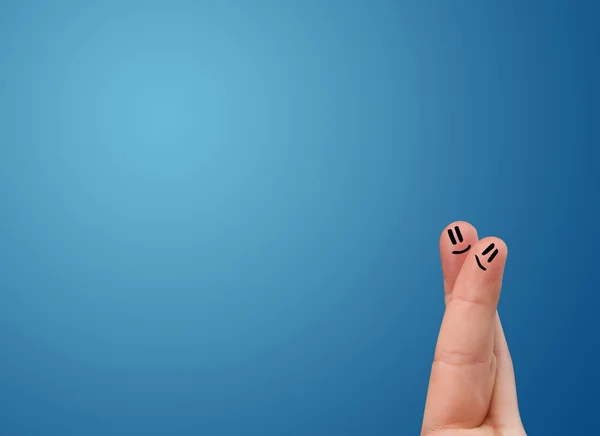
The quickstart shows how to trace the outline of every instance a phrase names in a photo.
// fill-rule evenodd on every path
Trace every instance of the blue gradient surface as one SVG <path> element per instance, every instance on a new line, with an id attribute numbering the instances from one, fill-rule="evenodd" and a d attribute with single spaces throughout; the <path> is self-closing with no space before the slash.
<path id="1" fill-rule="evenodd" d="M 433 350 L 443 309 L 437 237 L 446 224 L 460 218 L 476 224 L 480 234 L 504 237 L 510 251 L 500 309 L 516 366 L 523 420 L 530 435 L 592 434 L 599 405 L 598 355 L 599 89 L 599 9 L 593 2 L 273 1 L 92 1 L 3 1 L 0 17 L 0 435 L 91 435 L 316 436 L 415 435 L 419 432 Z"/>

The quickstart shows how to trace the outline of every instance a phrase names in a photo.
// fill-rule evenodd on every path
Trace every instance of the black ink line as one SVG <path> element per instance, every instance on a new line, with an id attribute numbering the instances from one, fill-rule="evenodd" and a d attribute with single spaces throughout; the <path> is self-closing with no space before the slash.
<path id="1" fill-rule="evenodd" d="M 455 229 L 459 242 L 463 242 L 463 238 L 460 230 L 458 226 L 455 226 Z"/>
<path id="2" fill-rule="evenodd" d="M 468 251 L 471 247 L 471 245 L 467 245 L 469 246 L 467 247 L 463 250 L 459 251 L 453 251 L 452 254 L 462 254 Z"/>
<path id="3" fill-rule="evenodd" d="M 476 261 L 479 267 L 484 271 L 486 271 L 486 268 L 481 264 L 477 255 L 475 255 L 476 259 Z"/>
<path id="4" fill-rule="evenodd" d="M 488 260 L 488 263 L 492 262 L 492 261 L 496 256 L 498 253 L 499 252 L 497 248 L 492 254 Z"/>
<path id="5" fill-rule="evenodd" d="M 493 243 L 491 244 L 483 251 L 482 255 L 485 255 L 491 251 L 495 246 L 495 244 Z"/>
<path id="6" fill-rule="evenodd" d="M 456 240 L 452 231 L 452 229 L 448 229 L 448 233 L 451 241 L 453 245 L 456 245 Z"/>

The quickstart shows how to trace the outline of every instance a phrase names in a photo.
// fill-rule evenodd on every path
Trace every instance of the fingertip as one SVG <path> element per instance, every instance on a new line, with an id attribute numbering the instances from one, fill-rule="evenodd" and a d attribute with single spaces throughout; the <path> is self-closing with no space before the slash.
<path id="1" fill-rule="evenodd" d="M 463 263 L 472 250 L 472 248 L 477 242 L 478 238 L 477 231 L 473 225 L 465 221 L 455 221 L 446 226 L 442 232 L 440 238 L 440 254 L 444 283 L 444 290 L 446 297 L 450 294 Z"/>
<path id="2" fill-rule="evenodd" d="M 478 236 L 477 231 L 473 225 L 465 221 L 454 221 L 446 226 L 441 233 L 440 238 L 440 247 L 449 247 L 461 244 L 465 242 L 477 241 Z"/>
<path id="3" fill-rule="evenodd" d="M 508 249 L 507 245 L 501 238 L 493 236 L 488 236 L 478 241 L 474 248 L 475 248 L 474 252 L 481 252 L 482 255 L 489 255 L 497 250 L 498 252 L 494 257 L 494 259 L 499 259 L 505 261 L 508 253 Z"/>
<path id="4" fill-rule="evenodd" d="M 492 237 L 486 237 L 477 242 L 473 248 L 472 252 L 478 271 L 488 273 L 483 276 L 495 281 L 502 276 L 508 252 L 507 244 L 500 238 L 491 236 Z"/>

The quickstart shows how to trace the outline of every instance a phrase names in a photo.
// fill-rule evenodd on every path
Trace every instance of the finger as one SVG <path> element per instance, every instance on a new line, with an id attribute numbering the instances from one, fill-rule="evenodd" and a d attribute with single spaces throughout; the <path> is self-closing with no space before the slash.
<path id="1" fill-rule="evenodd" d="M 457 277 L 447 306 L 439 336 L 432 369 L 424 420 L 424 429 L 428 431 L 441 428 L 474 428 L 481 425 L 488 412 L 492 395 L 496 370 L 496 360 L 493 352 L 496 311 L 500 293 L 507 248 L 503 241 L 497 238 L 484 238 L 473 246 Z"/>
<path id="2" fill-rule="evenodd" d="M 447 304 L 459 272 L 472 247 L 478 242 L 478 236 L 475 227 L 467 222 L 463 221 L 457 221 L 448 225 L 442 232 L 440 239 L 440 254 L 443 277 L 445 298 Z"/>
<path id="3" fill-rule="evenodd" d="M 499 316 L 496 314 L 494 337 L 494 353 L 497 363 L 496 377 L 492 399 L 488 416 L 495 422 L 506 428 L 518 428 L 522 427 L 519 411 L 514 370 L 512 360 Z M 446 303 L 449 301 L 455 281 L 468 253 L 456 253 L 458 243 L 463 242 L 468 245 L 458 248 L 458 250 L 465 250 L 466 247 L 475 245 L 477 241 L 477 233 L 475 228 L 469 223 L 462 221 L 452 223 L 445 228 L 440 237 L 440 253 L 444 282 L 444 290 Z M 458 235 L 462 235 L 462 242 Z"/>
<path id="4" fill-rule="evenodd" d="M 497 367 L 495 385 L 489 412 L 489 418 L 495 423 L 505 428 L 521 428 L 522 424 L 519 412 L 516 385 L 513 365 L 507 342 L 499 316 L 497 314 L 495 322 L 495 331 L 494 352 L 497 362 Z"/>

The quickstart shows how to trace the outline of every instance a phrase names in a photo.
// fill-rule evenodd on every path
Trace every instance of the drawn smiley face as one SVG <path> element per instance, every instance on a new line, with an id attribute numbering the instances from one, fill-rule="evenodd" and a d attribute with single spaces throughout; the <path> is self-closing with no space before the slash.
<path id="1" fill-rule="evenodd" d="M 459 226 L 455 226 L 454 229 L 456 233 L 456 237 L 458 238 L 458 242 L 457 241 L 452 230 L 453 229 L 448 229 L 448 233 L 450 240 L 451 241 L 453 245 L 457 245 L 457 243 L 462 242 L 463 242 L 463 237 L 461 233 Z M 457 254 L 455 255 L 466 253 L 471 247 L 471 245 L 468 245 L 467 247 L 461 250 L 456 250 L 452 251 L 452 254 Z"/>
<path id="2" fill-rule="evenodd" d="M 491 263 L 500 251 L 496 248 L 492 253 L 487 260 L 487 263 Z M 482 253 L 482 257 L 488 254 L 489 252 L 495 248 L 495 244 L 491 243 Z M 486 269 L 482 264 L 478 256 L 476 254 L 475 256 L 478 267 L 484 271 L 486 271 Z"/>

